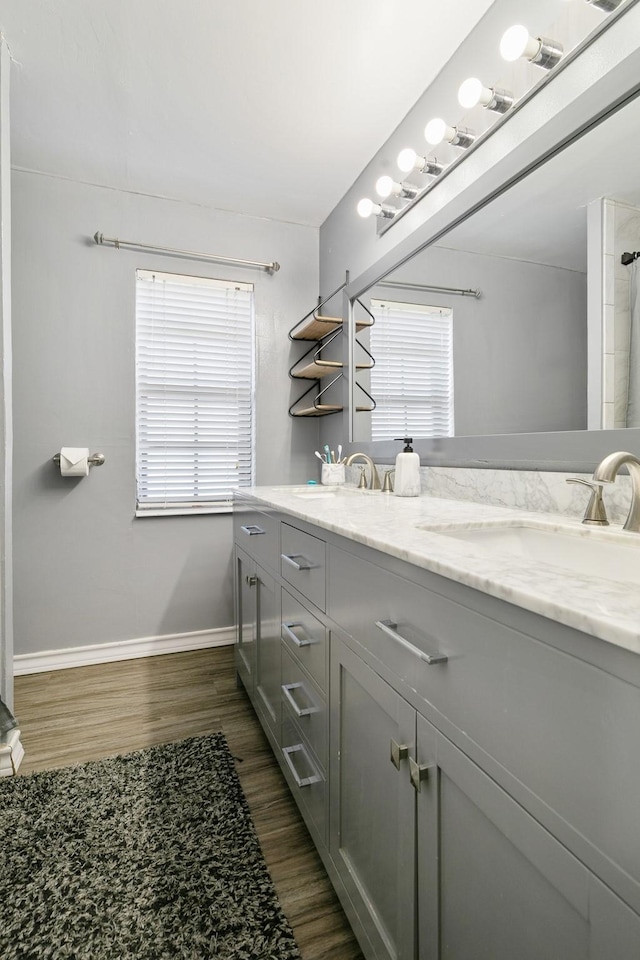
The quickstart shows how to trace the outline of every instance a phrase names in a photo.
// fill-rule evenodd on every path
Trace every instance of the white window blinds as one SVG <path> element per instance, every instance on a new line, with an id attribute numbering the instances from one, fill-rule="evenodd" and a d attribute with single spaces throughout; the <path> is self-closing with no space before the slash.
<path id="1" fill-rule="evenodd" d="M 371 392 L 377 405 L 371 416 L 373 441 L 393 439 L 401 435 L 416 437 L 451 436 L 454 431 L 452 337 L 452 309 L 400 302 L 371 300 L 371 308 L 376 320 L 370 332 L 371 351 L 375 359 L 375 365 L 371 371 Z"/>
<path id="2" fill-rule="evenodd" d="M 181 513 L 230 509 L 233 487 L 251 485 L 253 473 L 252 403 L 253 395 L 253 285 L 140 270 L 136 271 L 137 494 L 138 513 L 153 511 Z"/>

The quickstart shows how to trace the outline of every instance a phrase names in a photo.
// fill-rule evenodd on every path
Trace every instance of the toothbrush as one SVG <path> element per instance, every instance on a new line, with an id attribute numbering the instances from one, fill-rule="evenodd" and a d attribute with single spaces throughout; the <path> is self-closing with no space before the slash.
<path id="1" fill-rule="evenodd" d="M 326 463 L 331 463 L 331 453 L 328 444 L 325 444 L 323 448 L 326 458 Z"/>
<path id="2" fill-rule="evenodd" d="M 337 463 L 341 463 L 342 461 L 342 446 L 340 443 L 338 446 L 338 452 Z"/>
<path id="3" fill-rule="evenodd" d="M 314 451 L 315 455 L 321 462 L 325 463 L 327 462 L 325 456 L 321 454 L 317 451 L 318 450 Z"/>

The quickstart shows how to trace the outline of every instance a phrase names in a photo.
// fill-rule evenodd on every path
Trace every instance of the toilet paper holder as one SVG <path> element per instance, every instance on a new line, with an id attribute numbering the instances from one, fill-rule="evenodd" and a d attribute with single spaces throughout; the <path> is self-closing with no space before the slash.
<path id="1" fill-rule="evenodd" d="M 91 454 L 87 459 L 90 466 L 99 466 L 104 464 L 106 459 L 104 454 L 100 453 Z M 60 465 L 60 453 L 56 453 L 52 459 L 54 463 L 58 466 Z"/>

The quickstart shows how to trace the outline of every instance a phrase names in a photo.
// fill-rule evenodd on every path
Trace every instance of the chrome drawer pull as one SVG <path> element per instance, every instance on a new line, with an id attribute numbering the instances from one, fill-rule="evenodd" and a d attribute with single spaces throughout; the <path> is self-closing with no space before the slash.
<path id="1" fill-rule="evenodd" d="M 430 770 L 434 768 L 435 764 L 431 763 L 431 764 L 420 765 L 412 758 L 409 759 L 410 769 L 410 779 L 413 786 L 417 792 L 421 792 L 421 783 L 428 779 Z"/>
<path id="2" fill-rule="evenodd" d="M 295 689 L 301 689 L 306 693 L 303 682 L 292 682 L 294 683 L 284 684 L 281 687 L 286 699 L 296 715 L 299 718 L 318 712 L 318 708 L 313 705 L 306 708 L 300 708 L 295 701 L 291 691 Z"/>
<path id="3" fill-rule="evenodd" d="M 303 628 L 303 624 L 300 622 L 281 622 L 281 635 L 283 639 L 289 639 L 298 647 L 303 647 L 311 645 L 314 642 L 312 638 L 306 637 L 303 639 L 298 638 L 294 632 L 294 628 Z"/>
<path id="4" fill-rule="evenodd" d="M 281 554 L 281 558 L 296 569 L 297 571 L 309 570 L 313 568 L 314 564 L 306 558 L 302 554 L 290 555 Z"/>
<path id="5" fill-rule="evenodd" d="M 265 534 L 266 532 L 264 529 L 257 525 L 248 525 L 244 526 L 240 526 L 242 531 L 249 536 Z"/>
<path id="6" fill-rule="evenodd" d="M 298 787 L 301 788 L 309 786 L 320 781 L 321 777 L 317 773 L 305 778 L 300 777 L 295 768 L 291 755 L 297 752 L 302 752 L 309 763 L 309 759 L 302 744 L 297 744 L 292 746 L 282 748 L 284 758 L 291 772 Z"/>
<path id="7" fill-rule="evenodd" d="M 390 745 L 390 760 L 399 771 L 401 765 L 401 761 L 408 758 L 409 754 L 409 747 L 405 744 L 399 744 L 391 738 Z"/>
<path id="8" fill-rule="evenodd" d="M 448 656 L 438 652 L 430 654 L 422 651 L 403 637 L 397 631 L 397 623 L 390 620 L 375 621 L 375 624 L 381 631 L 403 646 L 415 656 L 419 658 L 427 664 L 433 664 L 448 662 Z"/>

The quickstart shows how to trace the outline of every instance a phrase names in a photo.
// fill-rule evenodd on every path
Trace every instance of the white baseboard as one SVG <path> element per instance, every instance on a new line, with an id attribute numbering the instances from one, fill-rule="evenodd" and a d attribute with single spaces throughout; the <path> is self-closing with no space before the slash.
<path id="1" fill-rule="evenodd" d="M 20 730 L 15 728 L 0 739 L 0 777 L 11 776 L 16 774 L 24 755 L 24 749 L 20 739 Z"/>
<path id="2" fill-rule="evenodd" d="M 151 637 L 83 646 L 14 656 L 13 661 L 14 677 L 23 675 L 117 661 L 229 645 L 235 641 L 235 627 L 231 626 L 211 630 Z"/>

